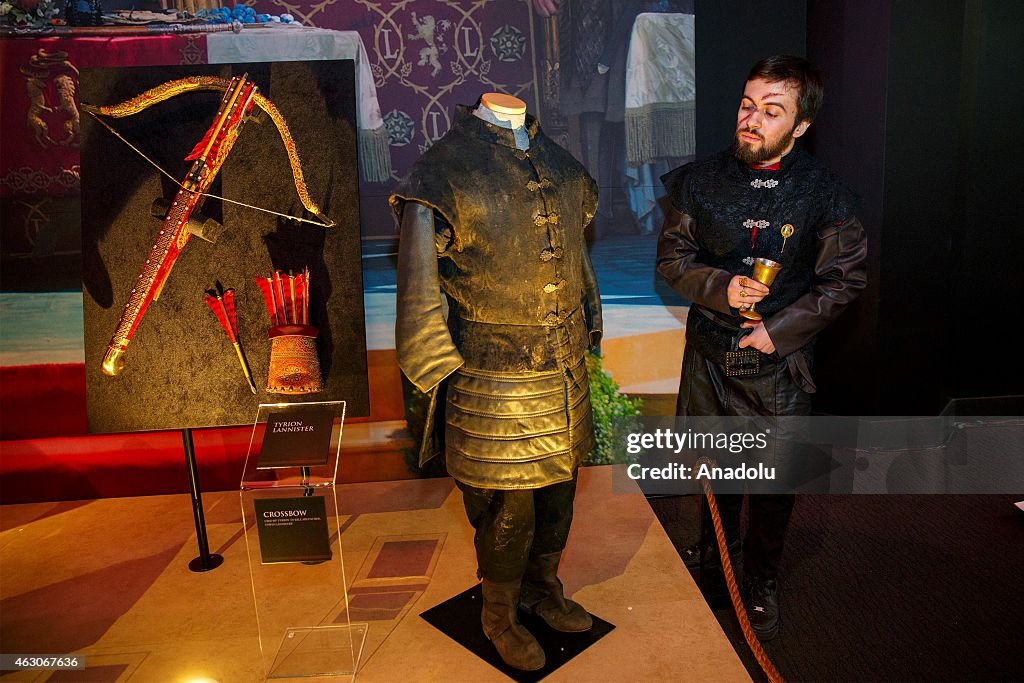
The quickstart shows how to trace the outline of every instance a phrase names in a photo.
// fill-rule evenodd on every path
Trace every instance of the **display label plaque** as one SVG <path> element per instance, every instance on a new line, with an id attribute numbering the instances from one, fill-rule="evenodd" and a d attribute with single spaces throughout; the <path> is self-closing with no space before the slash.
<path id="1" fill-rule="evenodd" d="M 254 504 L 262 564 L 296 562 L 311 562 L 328 560 L 332 558 L 329 540 L 325 500 L 323 496 L 306 496 L 289 498 L 255 499 Z"/>
<path id="2" fill-rule="evenodd" d="M 257 461 L 257 469 L 315 466 L 327 464 L 329 455 L 334 416 L 334 411 L 329 408 L 315 411 L 305 410 L 300 412 L 283 410 L 269 414 L 260 452 Z"/>

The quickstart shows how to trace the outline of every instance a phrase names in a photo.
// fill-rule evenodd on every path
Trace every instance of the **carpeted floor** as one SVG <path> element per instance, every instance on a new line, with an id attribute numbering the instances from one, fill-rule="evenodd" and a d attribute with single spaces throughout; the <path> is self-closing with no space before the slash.
<path id="1" fill-rule="evenodd" d="M 778 638 L 766 644 L 766 650 L 787 681 L 1024 681 L 1024 514 L 1012 505 L 1023 496 L 921 496 L 799 496 L 788 533 L 781 571 L 783 628 Z M 652 507 L 678 550 L 697 540 L 697 497 L 649 498 Z M 743 640 L 735 615 L 728 608 L 715 613 L 754 680 L 766 680 Z"/>

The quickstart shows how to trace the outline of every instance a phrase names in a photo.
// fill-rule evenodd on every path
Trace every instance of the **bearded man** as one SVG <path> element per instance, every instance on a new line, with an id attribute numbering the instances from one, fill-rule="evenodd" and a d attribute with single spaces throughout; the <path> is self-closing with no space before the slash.
<path id="1" fill-rule="evenodd" d="M 854 197 L 840 182 L 797 144 L 814 120 L 823 99 L 822 78 L 810 63 L 799 57 L 783 55 L 763 59 L 749 71 L 739 106 L 733 147 L 710 158 L 682 166 L 661 177 L 671 199 L 658 247 L 657 268 L 676 292 L 692 302 L 686 325 L 686 342 L 677 411 L 680 416 L 798 416 L 810 414 L 815 384 L 811 374 L 815 336 L 838 316 L 866 285 L 866 239 L 863 227 L 854 215 Z M 777 568 L 796 495 L 748 482 L 748 531 L 743 543 L 744 596 L 751 625 L 761 641 L 775 637 L 781 624 Z M 739 554 L 742 493 L 717 497 L 730 554 Z M 752 265 L 760 257 L 783 264 L 771 288 L 752 279 Z M 720 561 L 714 547 L 697 545 L 684 551 L 687 566 Z M 755 305 L 763 319 L 751 322 L 740 315 Z"/>

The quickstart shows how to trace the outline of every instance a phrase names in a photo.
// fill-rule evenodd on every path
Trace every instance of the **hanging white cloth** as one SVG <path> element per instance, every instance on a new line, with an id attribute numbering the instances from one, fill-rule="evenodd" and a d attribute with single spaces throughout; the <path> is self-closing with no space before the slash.
<path id="1" fill-rule="evenodd" d="M 625 116 L 627 161 L 630 166 L 638 166 L 659 157 L 685 157 L 695 153 L 695 20 L 692 14 L 641 13 L 637 16 L 631 35 L 627 63 L 625 102 Z"/>

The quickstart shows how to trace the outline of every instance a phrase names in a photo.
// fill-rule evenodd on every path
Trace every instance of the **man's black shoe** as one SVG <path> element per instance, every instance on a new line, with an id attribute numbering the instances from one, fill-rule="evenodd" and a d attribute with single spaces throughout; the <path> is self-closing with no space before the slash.
<path id="1" fill-rule="evenodd" d="M 750 582 L 744 581 L 745 586 L 744 595 L 746 606 L 746 612 L 753 631 L 760 641 L 769 641 L 777 636 L 781 623 L 781 615 L 778 597 L 779 593 L 777 581 L 772 579 L 763 579 L 757 578 Z"/>
<path id="2" fill-rule="evenodd" d="M 700 544 L 696 543 L 684 549 L 681 553 L 685 566 L 690 569 L 697 569 L 700 565 Z M 704 546 L 704 568 L 718 568 L 721 564 L 716 542 L 713 540 Z M 738 567 L 741 549 L 741 539 L 736 539 L 735 541 L 728 543 L 727 547 L 734 572 L 740 571 Z"/>

